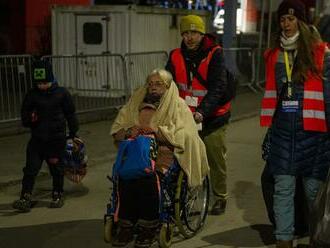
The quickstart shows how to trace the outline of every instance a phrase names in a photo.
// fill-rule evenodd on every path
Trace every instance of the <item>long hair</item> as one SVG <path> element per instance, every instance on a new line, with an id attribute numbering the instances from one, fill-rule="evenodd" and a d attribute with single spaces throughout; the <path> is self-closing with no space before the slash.
<path id="1" fill-rule="evenodd" d="M 318 32 L 315 28 L 308 26 L 304 21 L 298 20 L 298 28 L 300 33 L 299 38 L 297 41 L 297 55 L 293 72 L 292 78 L 294 82 L 303 83 L 306 81 L 308 72 L 311 72 L 315 77 L 322 78 L 322 72 L 318 69 L 314 59 L 314 50 L 319 43 L 322 42 L 321 38 Z M 280 38 L 282 30 L 280 30 L 275 34 L 275 38 L 273 41 L 272 48 L 276 48 L 280 47 Z"/>

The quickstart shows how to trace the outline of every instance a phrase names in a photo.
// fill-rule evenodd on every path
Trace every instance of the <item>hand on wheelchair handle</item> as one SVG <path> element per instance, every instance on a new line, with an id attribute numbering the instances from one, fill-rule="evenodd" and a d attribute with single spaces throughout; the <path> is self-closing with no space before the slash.
<path id="1" fill-rule="evenodd" d="M 201 113 L 197 112 L 193 113 L 193 116 L 196 123 L 198 124 L 202 122 L 203 122 L 203 115 Z"/>

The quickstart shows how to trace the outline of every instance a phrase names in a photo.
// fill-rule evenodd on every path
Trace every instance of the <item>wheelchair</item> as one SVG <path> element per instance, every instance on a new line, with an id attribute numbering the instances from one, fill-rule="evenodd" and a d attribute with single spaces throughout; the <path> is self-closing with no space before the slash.
<path id="1" fill-rule="evenodd" d="M 167 248 L 171 246 L 174 234 L 175 233 L 179 233 L 186 239 L 193 237 L 197 232 L 201 230 L 204 225 L 207 216 L 208 210 L 210 192 L 209 191 L 209 180 L 207 175 L 203 180 L 202 185 L 195 187 L 190 187 L 188 184 L 188 180 L 186 175 L 176 160 L 165 174 L 166 175 L 158 173 L 160 184 L 160 203 L 159 210 L 160 224 L 158 232 L 158 243 L 161 248 Z M 107 205 L 106 212 L 104 216 L 104 241 L 111 244 L 112 239 L 116 232 L 118 224 L 115 219 L 115 215 L 118 198 L 117 193 L 118 184 L 112 177 L 108 176 L 113 186 L 109 201 Z"/>

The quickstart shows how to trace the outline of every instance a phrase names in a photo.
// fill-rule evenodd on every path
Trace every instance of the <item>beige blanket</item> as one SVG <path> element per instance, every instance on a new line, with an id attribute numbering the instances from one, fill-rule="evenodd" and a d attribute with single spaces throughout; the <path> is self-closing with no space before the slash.
<path id="1" fill-rule="evenodd" d="M 202 184 L 202 178 L 208 173 L 209 169 L 205 147 L 203 142 L 199 137 L 196 125 L 191 112 L 184 100 L 180 98 L 176 85 L 172 82 L 169 88 L 162 98 L 159 106 L 151 121 L 151 127 L 160 131 L 174 147 L 174 154 L 180 165 L 188 177 L 188 182 L 190 186 L 194 187 Z M 138 109 L 147 91 L 146 86 L 142 86 L 141 88 L 137 89 L 127 103 L 119 112 L 111 128 L 111 136 L 123 128 L 127 129 L 135 125 L 139 125 L 139 121 L 138 119 L 139 113 Z"/>

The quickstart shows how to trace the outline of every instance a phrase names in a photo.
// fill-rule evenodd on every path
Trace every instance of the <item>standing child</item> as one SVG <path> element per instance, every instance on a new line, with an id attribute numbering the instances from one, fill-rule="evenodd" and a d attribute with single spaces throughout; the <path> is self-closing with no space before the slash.
<path id="1" fill-rule="evenodd" d="M 21 118 L 23 126 L 30 128 L 31 132 L 31 137 L 28 143 L 26 153 L 26 164 L 23 170 L 24 175 L 22 182 L 21 198 L 13 203 L 13 208 L 26 212 L 30 211 L 32 200 L 32 191 L 35 183 L 35 179 L 41 168 L 43 161 L 47 162 L 53 181 L 52 200 L 50 206 L 52 208 L 59 208 L 63 206 L 64 202 L 63 196 L 64 170 L 62 159 L 65 151 L 67 134 L 66 129 L 66 121 L 69 128 L 69 139 L 75 137 L 78 130 L 78 123 L 75 111 L 75 107 L 71 95 L 64 87 L 60 87 L 54 78 L 51 65 L 47 61 L 41 60 L 33 62 L 32 75 L 34 86 L 26 95 L 21 108 Z"/>

